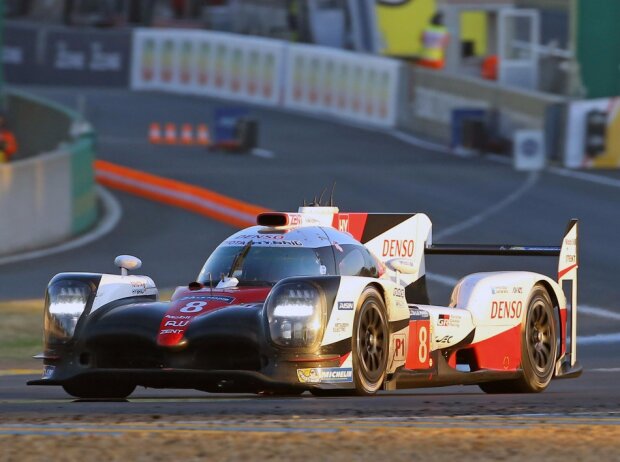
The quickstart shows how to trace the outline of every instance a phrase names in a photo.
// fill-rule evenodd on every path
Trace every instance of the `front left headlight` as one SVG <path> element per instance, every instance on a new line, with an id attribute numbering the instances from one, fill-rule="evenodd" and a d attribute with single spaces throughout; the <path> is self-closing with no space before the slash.
<path id="1" fill-rule="evenodd" d="M 87 305 L 91 292 L 89 285 L 84 282 L 72 280 L 61 280 L 51 284 L 47 291 L 45 311 L 45 329 L 46 343 L 50 344 L 67 343 L 73 336 L 78 322 Z"/>
<path id="2" fill-rule="evenodd" d="M 278 284 L 272 291 L 266 303 L 267 315 L 271 339 L 275 344 L 282 346 L 308 348 L 315 346 L 320 340 L 323 332 L 325 313 L 324 298 L 319 288 L 310 283 L 301 281 Z"/>

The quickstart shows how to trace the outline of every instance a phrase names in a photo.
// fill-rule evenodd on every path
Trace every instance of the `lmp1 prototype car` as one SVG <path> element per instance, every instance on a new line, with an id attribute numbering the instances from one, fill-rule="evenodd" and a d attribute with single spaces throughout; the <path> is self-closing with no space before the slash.
<path id="1" fill-rule="evenodd" d="M 576 377 L 582 371 L 576 360 L 577 221 L 571 221 L 560 247 L 465 245 L 433 245 L 431 220 L 424 214 L 388 214 L 340 213 L 336 207 L 301 207 L 297 213 L 265 213 L 258 216 L 256 226 L 239 231 L 220 244 L 206 262 L 196 281 L 176 289 L 169 302 L 158 301 L 158 290 L 150 277 L 127 274 L 140 267 L 140 260 L 130 256 L 116 257 L 122 275 L 75 273 L 59 273 L 48 284 L 44 313 L 43 378 L 28 383 L 32 385 L 61 385 L 69 395 L 85 398 L 123 398 L 139 386 L 159 388 L 189 388 L 212 392 L 248 392 L 274 394 L 371 394 L 386 389 L 478 384 L 487 393 L 541 392 L 553 378 Z M 429 304 L 425 274 L 426 254 L 559 256 L 558 282 L 544 275 L 522 271 L 477 273 L 466 276 L 455 285 L 448 307 Z M 569 305 L 563 292 L 563 282 L 573 294 Z"/>

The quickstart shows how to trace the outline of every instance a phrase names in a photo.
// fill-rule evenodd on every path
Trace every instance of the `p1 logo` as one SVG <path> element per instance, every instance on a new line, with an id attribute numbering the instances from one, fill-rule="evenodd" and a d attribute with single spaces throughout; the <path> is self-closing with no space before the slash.
<path id="1" fill-rule="evenodd" d="M 394 343 L 394 360 L 398 361 L 402 361 L 406 359 L 406 338 L 405 334 L 394 334 L 392 338 Z"/>

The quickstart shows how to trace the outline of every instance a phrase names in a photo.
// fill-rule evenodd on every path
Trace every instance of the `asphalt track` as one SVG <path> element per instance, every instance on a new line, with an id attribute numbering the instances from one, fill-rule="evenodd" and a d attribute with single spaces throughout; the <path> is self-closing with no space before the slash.
<path id="1" fill-rule="evenodd" d="M 538 175 L 518 173 L 506 165 L 484 159 L 461 159 L 410 145 L 390 135 L 303 116 L 257 108 L 252 112 L 261 122 L 261 146 L 275 154 L 272 158 L 211 153 L 199 148 L 152 146 L 145 141 L 149 122 L 209 122 L 214 108 L 225 103 L 191 97 L 96 90 L 84 90 L 87 116 L 96 126 L 100 135 L 99 156 L 105 160 L 206 188 L 271 209 L 291 210 L 336 181 L 336 203 L 343 211 L 426 211 L 443 243 L 472 243 L 559 244 L 567 221 L 574 216 L 581 219 L 580 301 L 591 308 L 580 315 L 579 336 L 585 339 L 578 352 L 586 373 L 580 379 L 554 382 L 543 395 L 484 396 L 476 387 L 455 387 L 386 394 L 373 398 L 280 398 L 212 395 L 182 391 L 137 391 L 127 403 L 75 402 L 54 387 L 25 388 L 26 376 L 0 376 L 0 419 L 6 422 L 18 419 L 58 421 L 78 416 L 139 416 L 143 420 L 164 417 L 178 419 L 260 418 L 266 416 L 363 417 L 382 418 L 410 416 L 515 415 L 543 414 L 550 419 L 581 415 L 615 415 L 619 410 L 620 351 L 617 300 L 620 215 L 616 212 L 620 189 L 545 172 Z M 40 297 L 48 280 L 59 271 L 115 272 L 112 261 L 117 254 L 132 253 L 143 259 L 143 273 L 152 276 L 161 288 L 191 282 L 209 253 L 234 228 L 191 213 L 116 192 L 123 208 L 123 217 L 117 229 L 98 241 L 72 252 L 0 267 L 0 299 Z M 555 259 L 436 257 L 427 259 L 427 269 L 437 276 L 431 279 L 431 299 L 439 304 L 448 302 L 451 280 L 470 272 L 498 269 L 529 269 L 553 275 L 557 269 Z M 75 106 L 75 89 L 34 89 L 38 93 Z"/>

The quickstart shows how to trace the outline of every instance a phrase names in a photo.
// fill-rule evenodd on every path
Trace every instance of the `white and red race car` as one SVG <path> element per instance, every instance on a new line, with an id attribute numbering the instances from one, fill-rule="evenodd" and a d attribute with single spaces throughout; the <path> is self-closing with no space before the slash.
<path id="1" fill-rule="evenodd" d="M 571 220 L 560 247 L 497 245 L 433 245 L 431 220 L 424 214 L 340 213 L 336 207 L 303 207 L 296 213 L 266 213 L 258 216 L 258 225 L 238 232 L 224 241 L 207 260 L 195 283 L 177 289 L 169 302 L 157 302 L 158 292 L 150 277 L 127 275 L 127 270 L 139 268 L 138 258 L 126 256 L 116 258 L 124 274 L 60 273 L 48 285 L 45 310 L 44 376 L 30 385 L 62 385 L 69 394 L 82 397 L 121 397 L 129 395 L 136 386 L 194 388 L 211 392 L 300 393 L 307 390 L 319 395 L 353 392 L 363 395 L 394 389 L 475 384 L 488 393 L 541 392 L 555 378 L 580 376 L 581 368 L 576 361 L 577 221 Z M 425 255 L 559 256 L 557 280 L 534 272 L 516 271 L 478 273 L 465 276 L 455 285 L 448 306 L 432 305 L 426 292 Z M 562 284 L 571 285 L 570 304 L 563 291 Z"/>

